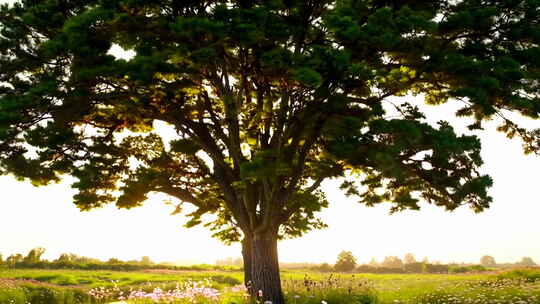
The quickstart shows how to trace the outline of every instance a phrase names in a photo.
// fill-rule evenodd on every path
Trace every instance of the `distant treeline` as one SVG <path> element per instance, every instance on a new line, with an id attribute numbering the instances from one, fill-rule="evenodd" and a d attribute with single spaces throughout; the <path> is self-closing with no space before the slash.
<path id="1" fill-rule="evenodd" d="M 420 262 L 416 262 L 414 263 L 405 264 L 401 267 L 396 267 L 374 266 L 365 264 L 357 266 L 351 269 L 340 269 L 326 263 L 311 267 L 311 270 L 323 272 L 344 272 L 367 273 L 379 273 L 383 274 L 390 273 L 456 273 L 479 272 L 491 270 L 481 265 L 472 265 L 464 266 L 448 264 L 435 264 Z"/>
<path id="2" fill-rule="evenodd" d="M 280 263 L 281 269 L 299 269 L 323 272 L 380 273 L 459 273 L 482 272 L 500 268 L 521 267 L 536 267 L 536 263 L 529 257 L 525 257 L 515 264 L 497 264 L 492 256 L 483 256 L 478 265 L 452 263 L 447 265 L 436 262 L 429 262 L 426 257 L 419 263 L 412 254 L 406 254 L 403 260 L 395 256 L 387 256 L 379 263 L 373 258 L 369 264 L 358 265 L 354 256 L 350 251 L 342 251 L 338 256 L 335 264 L 324 263 L 320 264 L 308 263 Z M 116 258 L 111 258 L 107 261 L 81 256 L 71 253 L 63 253 L 57 259 L 49 261 L 42 258 L 46 250 L 40 246 L 31 250 L 25 255 L 19 253 L 11 255 L 5 258 L 0 253 L 0 268 L 23 268 L 101 270 L 132 271 L 149 269 L 180 270 L 190 270 L 194 271 L 211 270 L 240 271 L 243 267 L 243 262 L 241 258 L 228 258 L 216 261 L 216 265 L 203 264 L 188 266 L 180 266 L 169 263 L 154 263 L 148 256 L 144 256 L 139 260 L 122 261 Z"/>
<path id="3" fill-rule="evenodd" d="M 430 263 L 427 258 L 420 262 L 416 260 L 413 254 L 409 253 L 405 255 L 403 260 L 395 256 L 386 256 L 383 261 L 379 263 L 373 258 L 369 264 L 357 265 L 355 256 L 349 251 L 343 251 L 338 255 L 336 263 L 332 265 L 325 263 L 315 266 L 309 268 L 313 270 L 324 272 L 347 272 L 370 273 L 457 273 L 480 272 L 488 271 L 499 268 L 514 267 L 518 266 L 523 267 L 533 267 L 537 264 L 529 257 L 525 257 L 515 264 L 497 264 L 492 256 L 485 255 L 480 260 L 480 264 L 476 265 L 451 263 L 452 264 L 443 264 L 435 262 Z"/>
<path id="4" fill-rule="evenodd" d="M 210 265 L 206 264 L 187 266 L 179 266 L 168 263 L 155 263 L 147 256 L 142 257 L 141 260 L 137 260 L 123 261 L 116 258 L 112 258 L 107 261 L 102 261 L 98 259 L 81 256 L 71 253 L 63 253 L 57 259 L 49 261 L 41 258 L 46 249 L 39 247 L 31 250 L 25 255 L 19 253 L 10 255 L 5 259 L 0 253 L 0 268 L 25 268 L 48 269 L 70 269 L 93 270 L 138 271 L 136 270 L 153 269 L 178 270 L 191 270 L 195 271 L 208 270 L 240 270 L 240 267 L 217 265 Z"/>

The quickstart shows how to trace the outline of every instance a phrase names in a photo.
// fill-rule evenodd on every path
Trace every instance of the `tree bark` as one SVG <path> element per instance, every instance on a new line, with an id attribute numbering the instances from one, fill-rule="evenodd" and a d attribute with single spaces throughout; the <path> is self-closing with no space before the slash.
<path id="1" fill-rule="evenodd" d="M 285 304 L 281 286 L 277 247 L 277 233 L 266 233 L 261 235 L 254 235 L 252 242 L 252 265 L 251 269 L 252 287 L 251 294 L 256 297 L 260 302 L 271 301 L 272 304 Z"/>
<path id="2" fill-rule="evenodd" d="M 244 275 L 244 281 L 245 287 L 249 289 L 252 283 L 252 238 L 249 236 L 245 236 L 243 240 L 242 241 L 242 251 Z"/>

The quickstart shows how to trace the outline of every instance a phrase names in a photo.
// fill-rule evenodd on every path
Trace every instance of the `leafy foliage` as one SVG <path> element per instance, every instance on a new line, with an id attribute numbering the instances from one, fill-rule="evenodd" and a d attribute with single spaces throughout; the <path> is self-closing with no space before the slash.
<path id="1" fill-rule="evenodd" d="M 163 2 L 73 1 L 60 5 L 50 0 L 2 6 L 0 119 L 1 161 L 3 170 L 40 185 L 59 180 L 64 173 L 77 177 L 75 203 L 84 211 L 113 201 L 122 208 L 138 207 L 152 191 L 163 192 L 198 207 L 187 226 L 204 223 L 203 214 L 213 213 L 218 220 L 205 223 L 223 240 L 234 241 L 240 237 L 240 228 L 280 229 L 282 236 L 298 236 L 308 230 L 325 226 L 313 215 L 327 205 L 322 193 L 314 192 L 325 178 L 355 176 L 342 184 L 347 193 L 358 195 L 367 206 L 390 200 L 394 205 L 392 210 L 417 209 L 420 198 L 450 210 L 466 203 L 478 212 L 487 207 L 491 199 L 486 192 L 492 181 L 475 170 L 481 165 L 479 141 L 473 136 L 457 135 L 447 122 L 431 127 L 411 100 L 397 106 L 398 118 L 388 119 L 388 97 L 422 93 L 428 103 L 441 104 L 452 98 L 466 102 L 457 115 L 474 117 L 472 128 L 480 128 L 483 121 L 511 110 L 536 119 L 538 115 L 537 97 L 538 59 L 538 4 L 534 1 L 466 1 L 456 3 L 444 1 L 327 1 L 309 2 L 268 1 L 255 3 L 221 1 Z M 536 151 L 536 134 L 506 119 L 499 131 L 523 137 L 527 151 Z M 153 130 L 157 120 L 173 126 L 178 137 L 165 139 Z M 108 52 L 114 44 L 135 52 L 130 60 L 118 59 Z"/>
<path id="2" fill-rule="evenodd" d="M 521 266 L 528 266 L 530 267 L 535 266 L 537 265 L 531 257 L 523 257 L 517 264 Z"/>
<path id="3" fill-rule="evenodd" d="M 342 251 L 338 256 L 337 260 L 333 268 L 337 271 L 344 272 L 354 270 L 356 266 L 356 259 L 353 254 L 349 251 Z"/>
<path id="4" fill-rule="evenodd" d="M 386 256 L 382 262 L 381 261 L 381 266 L 389 268 L 403 268 L 404 264 L 402 260 L 399 257 L 395 256 Z"/>
<path id="5" fill-rule="evenodd" d="M 496 265 L 496 261 L 495 260 L 492 256 L 488 255 L 483 255 L 480 260 L 480 264 L 484 266 L 494 266 Z"/>

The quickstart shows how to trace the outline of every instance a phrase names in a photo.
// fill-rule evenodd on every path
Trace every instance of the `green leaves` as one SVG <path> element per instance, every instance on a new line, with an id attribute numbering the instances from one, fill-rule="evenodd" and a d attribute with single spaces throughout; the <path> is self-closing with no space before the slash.
<path id="1" fill-rule="evenodd" d="M 171 141 L 170 143 L 171 149 L 171 151 L 176 152 L 178 152 L 188 154 L 194 154 L 199 151 L 201 150 L 201 148 L 199 144 L 193 140 L 187 139 L 182 139 L 180 140 Z"/>
<path id="2" fill-rule="evenodd" d="M 295 79 L 299 81 L 302 85 L 304 85 L 308 87 L 316 88 L 321 85 L 323 80 L 321 75 L 314 70 L 306 67 L 302 68 L 300 68 L 295 71 Z"/>
<path id="3" fill-rule="evenodd" d="M 352 134 L 347 137 L 331 144 L 330 151 L 339 158 L 345 160 L 353 168 L 359 169 L 363 178 L 361 184 L 366 190 L 358 190 L 359 186 L 353 182 L 344 183 L 341 187 L 351 195 L 358 195 L 362 202 L 370 206 L 384 202 L 392 202 L 394 212 L 406 209 L 419 209 L 419 199 L 453 210 L 465 202 L 476 212 L 488 207 L 491 200 L 486 191 L 493 183 L 489 177 L 478 174 L 476 169 L 482 165 L 480 154 L 480 144 L 477 138 L 470 136 L 457 136 L 447 123 L 441 122 L 438 129 L 413 120 L 374 120 L 364 134 Z M 345 143 L 348 149 L 341 149 Z"/>
<path id="4" fill-rule="evenodd" d="M 250 181 L 255 181 L 259 180 L 263 178 L 273 178 L 277 176 L 285 176 L 290 174 L 290 168 L 285 160 L 280 160 L 276 157 L 275 152 L 276 151 L 269 150 L 265 151 L 261 151 L 257 153 L 252 157 L 251 161 L 247 161 L 242 164 L 240 168 L 241 175 L 242 179 Z"/>
<path id="5" fill-rule="evenodd" d="M 188 37 L 192 39 L 204 40 L 213 41 L 225 38 L 227 29 L 225 23 L 213 20 L 203 17 L 188 17 L 186 18 L 179 18 L 170 26 L 173 31 L 179 35 Z"/>

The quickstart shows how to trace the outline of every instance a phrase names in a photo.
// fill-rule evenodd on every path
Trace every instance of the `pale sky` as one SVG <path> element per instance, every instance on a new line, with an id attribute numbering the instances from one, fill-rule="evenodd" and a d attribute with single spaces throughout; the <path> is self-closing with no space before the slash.
<path id="1" fill-rule="evenodd" d="M 503 134 L 493 131 L 495 124 L 489 124 L 491 130 L 477 133 L 482 138 L 484 164 L 483 171 L 494 178 L 495 183 L 490 192 L 494 199 L 491 208 L 480 214 L 475 214 L 465 207 L 451 213 L 435 207 L 424 204 L 421 211 L 409 211 L 389 216 L 387 204 L 369 208 L 357 204 L 355 198 L 346 198 L 338 189 L 339 182 L 331 181 L 323 185 L 331 206 L 320 215 L 330 228 L 311 232 L 302 238 L 284 241 L 279 244 L 280 260 L 284 262 L 335 262 L 338 252 L 349 249 L 363 263 L 374 257 L 380 258 L 390 255 L 402 256 L 411 251 L 419 260 L 426 256 L 431 260 L 477 262 L 482 255 L 490 254 L 499 262 L 515 262 L 527 255 L 540 264 L 539 188 L 537 174 L 540 164 L 540 157 L 523 154 L 519 140 L 507 140 Z M 126 260 L 148 255 L 156 261 L 173 261 L 214 263 L 216 259 L 240 255 L 239 245 L 227 246 L 210 237 L 210 233 L 204 228 L 183 229 L 182 225 L 186 220 L 181 216 L 171 216 L 172 207 L 163 203 L 164 196 L 154 196 L 142 207 L 129 210 L 118 210 L 113 206 L 88 212 L 80 212 L 71 202 L 73 191 L 69 186 L 70 177 L 60 184 L 37 188 L 4 175 L 0 180 L 1 199 L 0 204 L 0 253 L 6 256 L 13 253 L 24 253 L 37 246 L 46 247 L 45 258 L 54 259 L 61 253 L 68 252 L 103 259 L 114 257 Z M 466 123 L 451 118 L 456 105 L 450 104 L 440 107 L 428 107 L 430 122 L 446 119 L 458 124 L 461 131 Z M 539 123 L 526 122 L 527 126 L 539 126 Z"/>

